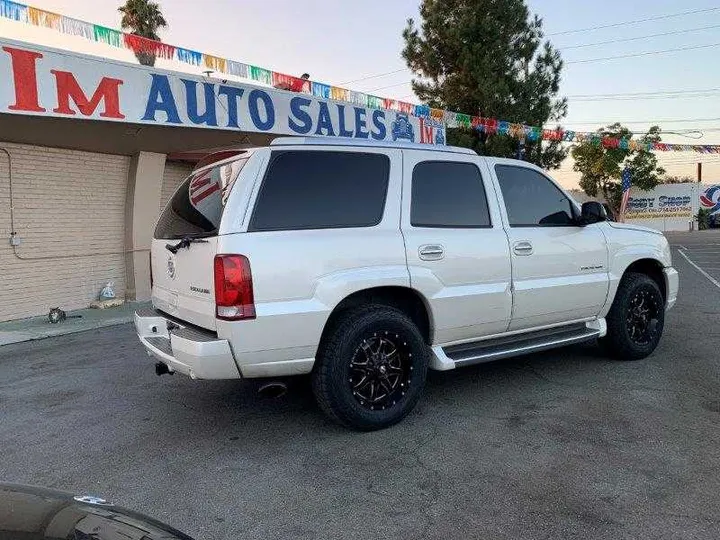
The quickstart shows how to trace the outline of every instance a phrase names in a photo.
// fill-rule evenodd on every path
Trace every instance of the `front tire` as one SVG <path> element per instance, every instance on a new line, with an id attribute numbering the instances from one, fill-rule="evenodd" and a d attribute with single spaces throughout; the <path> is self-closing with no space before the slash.
<path id="1" fill-rule="evenodd" d="M 630 272 L 622 278 L 610 311 L 607 317 L 608 331 L 607 336 L 601 339 L 601 343 L 611 356 L 620 360 L 638 360 L 649 356 L 657 347 L 663 331 L 665 313 L 663 296 L 656 282 L 645 274 Z"/>
<path id="2" fill-rule="evenodd" d="M 321 345 L 312 378 L 314 394 L 322 410 L 333 419 L 346 427 L 364 431 L 382 429 L 397 423 L 410 413 L 419 400 L 426 380 L 429 361 L 428 349 L 417 327 L 407 315 L 398 309 L 381 305 L 369 305 L 346 313 L 331 329 Z"/>

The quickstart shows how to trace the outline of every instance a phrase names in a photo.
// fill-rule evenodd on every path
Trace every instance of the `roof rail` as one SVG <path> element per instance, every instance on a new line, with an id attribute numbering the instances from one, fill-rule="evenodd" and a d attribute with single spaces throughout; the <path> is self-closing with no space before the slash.
<path id="1" fill-rule="evenodd" d="M 271 142 L 271 146 L 334 146 L 359 147 L 395 148 L 454 153 L 477 155 L 473 150 L 466 148 L 450 146 L 427 144 L 411 143 L 388 141 L 380 141 L 360 140 L 352 138 L 328 137 L 278 137 Z"/>

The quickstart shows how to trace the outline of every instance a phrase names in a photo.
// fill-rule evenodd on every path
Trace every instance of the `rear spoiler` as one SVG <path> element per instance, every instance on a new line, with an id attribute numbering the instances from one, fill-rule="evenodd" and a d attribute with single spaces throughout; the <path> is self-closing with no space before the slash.
<path id="1" fill-rule="evenodd" d="M 247 153 L 247 149 L 235 149 L 233 150 L 226 150 L 210 153 L 198 161 L 193 170 L 194 171 L 212 164 Z"/>

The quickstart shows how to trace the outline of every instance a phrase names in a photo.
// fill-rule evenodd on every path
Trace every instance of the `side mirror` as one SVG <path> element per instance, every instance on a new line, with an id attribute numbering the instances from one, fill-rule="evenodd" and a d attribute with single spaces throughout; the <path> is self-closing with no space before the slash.
<path id="1" fill-rule="evenodd" d="M 587 225 L 600 222 L 607 220 L 607 213 L 605 207 L 600 203 L 596 201 L 589 201 L 582 204 L 581 210 L 580 223 L 582 225 Z"/>

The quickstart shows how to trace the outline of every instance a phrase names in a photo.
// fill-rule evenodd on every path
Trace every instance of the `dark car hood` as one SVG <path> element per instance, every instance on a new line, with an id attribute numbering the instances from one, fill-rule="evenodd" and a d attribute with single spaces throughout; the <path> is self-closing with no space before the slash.
<path id="1" fill-rule="evenodd" d="M 22 485 L 0 483 L 0 540 L 57 540 L 61 539 L 86 540 L 193 540 L 191 537 L 163 523 L 138 513 L 118 507 L 96 497 L 78 496 L 58 491 Z"/>

